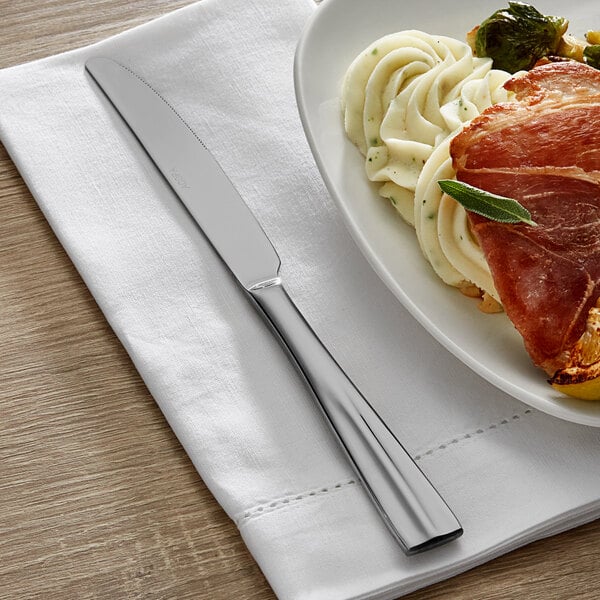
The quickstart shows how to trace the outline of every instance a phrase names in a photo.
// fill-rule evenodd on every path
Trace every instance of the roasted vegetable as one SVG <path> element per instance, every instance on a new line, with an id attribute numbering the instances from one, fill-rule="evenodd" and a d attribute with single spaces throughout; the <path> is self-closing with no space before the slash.
<path id="1" fill-rule="evenodd" d="M 475 42 L 475 54 L 480 57 L 492 57 L 494 68 L 500 69 L 513 73 L 517 71 L 531 69 L 540 58 L 555 53 L 568 26 L 568 22 L 565 18 L 543 15 L 532 6 L 518 2 L 509 2 L 509 7 L 495 12 L 477 28 Z"/>
<path id="2" fill-rule="evenodd" d="M 584 49 L 588 44 L 587 42 L 569 34 L 565 34 L 562 38 L 556 53 L 558 57 L 566 58 L 580 62 L 584 62 L 584 54 L 583 56 Z"/>
<path id="3" fill-rule="evenodd" d="M 585 47 L 583 51 L 583 59 L 586 64 L 597 69 L 600 69 L 600 44 L 593 44 Z"/>
<path id="4" fill-rule="evenodd" d="M 588 44 L 595 45 L 600 45 L 600 31 L 588 31 L 585 35 L 586 40 Z"/>

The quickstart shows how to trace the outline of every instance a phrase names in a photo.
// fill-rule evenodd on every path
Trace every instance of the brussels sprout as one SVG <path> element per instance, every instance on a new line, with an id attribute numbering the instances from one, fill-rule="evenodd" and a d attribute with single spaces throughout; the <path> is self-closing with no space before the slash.
<path id="1" fill-rule="evenodd" d="M 584 48 L 583 53 L 584 62 L 588 65 L 597 69 L 600 69 L 600 44 L 593 44 L 595 45 L 590 45 Z"/>
<path id="2" fill-rule="evenodd" d="M 497 11 L 482 23 L 477 30 L 475 44 L 475 51 L 477 56 L 492 57 L 494 68 L 500 69 L 513 73 L 517 71 L 532 68 L 540 58 L 555 53 L 568 26 L 568 21 L 563 17 L 544 16 L 532 6 L 518 2 L 509 2 L 509 8 Z"/>

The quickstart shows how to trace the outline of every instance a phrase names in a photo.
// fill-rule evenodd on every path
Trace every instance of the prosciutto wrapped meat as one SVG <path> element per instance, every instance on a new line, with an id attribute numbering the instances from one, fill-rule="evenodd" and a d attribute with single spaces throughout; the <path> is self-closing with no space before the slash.
<path id="1" fill-rule="evenodd" d="M 496 194 L 513 198 L 528 209 L 537 225 L 499 223 L 469 212 L 471 229 L 483 251 L 505 311 L 523 338 L 527 350 L 535 363 L 551 375 L 568 361 L 570 351 L 584 331 L 588 314 L 600 297 L 600 71 L 576 62 L 557 62 L 536 67 L 525 75 L 509 80 L 504 86 L 515 95 L 516 101 L 492 106 L 475 119 L 453 139 L 450 150 L 458 180 Z"/>

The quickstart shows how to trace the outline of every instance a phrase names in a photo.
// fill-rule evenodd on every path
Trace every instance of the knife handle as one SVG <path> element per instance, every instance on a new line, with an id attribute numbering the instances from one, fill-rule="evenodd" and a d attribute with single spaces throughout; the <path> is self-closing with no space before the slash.
<path id="1" fill-rule="evenodd" d="M 292 301 L 278 279 L 261 286 L 256 286 L 248 291 L 295 361 L 364 486 L 391 532 L 407 554 L 414 554 L 453 540 L 462 534 L 462 527 L 446 503 L 372 407 L 354 385 L 321 342 Z"/>

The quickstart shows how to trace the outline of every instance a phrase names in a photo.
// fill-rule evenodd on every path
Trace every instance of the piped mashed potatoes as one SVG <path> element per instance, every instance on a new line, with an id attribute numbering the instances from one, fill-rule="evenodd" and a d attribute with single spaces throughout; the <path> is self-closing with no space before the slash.
<path id="1" fill-rule="evenodd" d="M 509 100 L 508 93 L 502 85 L 512 76 L 506 72 L 492 69 L 492 59 L 476 58 L 467 44 L 454 39 L 412 30 L 388 35 L 371 44 L 351 64 L 344 79 L 342 91 L 342 106 L 347 135 L 365 157 L 366 173 L 371 181 L 380 183 L 379 193 L 391 203 L 407 222 L 414 227 L 423 253 L 439 277 L 446 283 L 466 291 L 481 290 L 485 297 L 499 301 L 486 260 L 470 231 L 465 209 L 440 190 L 438 180 L 455 178 L 449 151 L 450 140 L 464 125 L 491 105 Z"/>

